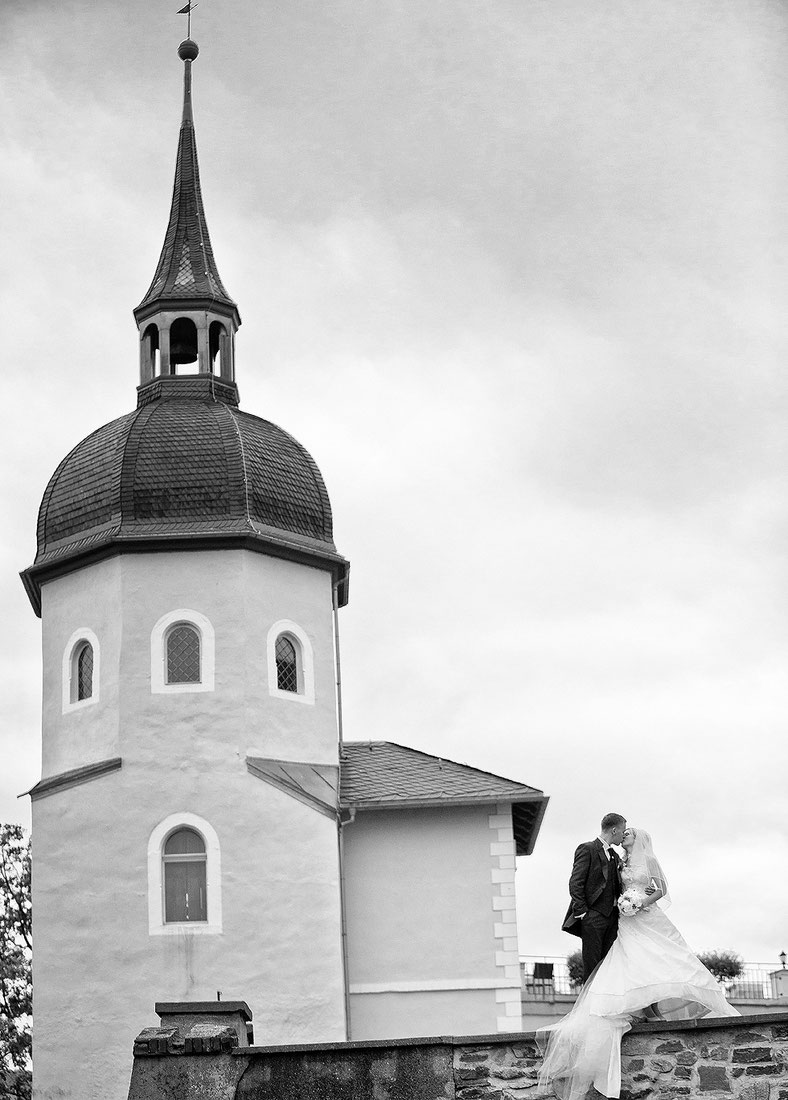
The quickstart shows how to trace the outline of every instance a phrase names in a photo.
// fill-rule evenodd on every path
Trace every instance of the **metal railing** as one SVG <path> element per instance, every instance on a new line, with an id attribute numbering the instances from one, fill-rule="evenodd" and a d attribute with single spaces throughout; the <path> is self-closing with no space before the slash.
<path id="1" fill-rule="evenodd" d="M 535 1000 L 552 1000 L 556 996 L 575 995 L 580 987 L 570 981 L 566 957 L 544 956 L 520 956 L 521 984 L 524 995 Z"/>
<path id="2" fill-rule="evenodd" d="M 567 958 L 562 956 L 530 956 L 520 956 L 521 985 L 524 996 L 531 1000 L 551 1000 L 558 996 L 575 996 L 581 987 L 570 980 Z M 726 995 L 730 1000 L 773 1000 L 778 996 L 772 976 L 779 968 L 775 965 L 752 963 L 746 963 L 740 976 L 730 981 L 723 982 Z"/>
<path id="3" fill-rule="evenodd" d="M 745 963 L 742 974 L 731 981 L 723 982 L 727 998 L 734 1000 L 740 999 L 749 1000 L 773 1000 L 777 995 L 774 982 L 771 976 L 778 969 L 774 965 L 750 963 Z"/>

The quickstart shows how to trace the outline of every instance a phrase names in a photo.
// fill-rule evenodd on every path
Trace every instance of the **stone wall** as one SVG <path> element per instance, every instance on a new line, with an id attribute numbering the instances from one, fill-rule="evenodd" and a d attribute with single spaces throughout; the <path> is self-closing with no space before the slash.
<path id="1" fill-rule="evenodd" d="M 178 1096 L 179 1100 L 536 1100 L 539 1057 L 533 1034 L 401 1040 L 285 1047 L 234 1047 L 237 1038 L 232 1029 L 202 1021 L 191 1041 L 175 1028 L 148 1028 L 137 1038 L 129 1100 L 153 1100 L 163 1096 Z M 788 1013 L 668 1024 L 640 1024 L 624 1037 L 622 1049 L 622 1100 L 680 1100 L 685 1097 L 713 1100 L 788 1100 Z"/>
<path id="2" fill-rule="evenodd" d="M 624 1037 L 622 1045 L 622 1100 L 677 1100 L 682 1097 L 706 1097 L 710 1100 L 788 1100 L 788 1014 L 768 1014 L 735 1019 L 695 1021 L 668 1026 L 660 1023 L 640 1024 Z M 532 1035 L 526 1035 L 521 1042 L 496 1043 L 463 1041 L 455 1050 L 454 1084 L 456 1100 L 526 1100 L 539 1095 L 536 1085 L 540 1060 Z"/>

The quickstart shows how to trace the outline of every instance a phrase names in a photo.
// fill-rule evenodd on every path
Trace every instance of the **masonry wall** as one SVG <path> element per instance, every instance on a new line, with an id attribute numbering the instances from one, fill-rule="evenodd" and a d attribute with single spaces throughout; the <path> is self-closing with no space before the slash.
<path id="1" fill-rule="evenodd" d="M 221 1054 L 219 1039 L 213 1039 L 215 1054 L 204 1039 L 204 1054 L 186 1054 L 182 1037 L 152 1030 L 138 1041 L 129 1100 L 153 1100 L 168 1094 L 183 1100 L 528 1100 L 539 1095 L 537 1084 L 539 1058 L 533 1034 L 371 1042 L 285 1048 L 247 1048 Z M 624 1037 L 622 1049 L 623 1075 L 621 1100 L 676 1100 L 686 1097 L 714 1100 L 788 1100 L 788 1018 L 788 1014 L 705 1020 L 673 1025 L 642 1024 Z"/>
<path id="2" fill-rule="evenodd" d="M 510 807 L 487 806 L 361 811 L 344 830 L 349 983 L 351 999 L 351 1038 L 356 1039 L 423 1036 L 438 1032 L 481 1033 L 521 1029 L 520 998 L 514 893 L 514 851 Z"/>

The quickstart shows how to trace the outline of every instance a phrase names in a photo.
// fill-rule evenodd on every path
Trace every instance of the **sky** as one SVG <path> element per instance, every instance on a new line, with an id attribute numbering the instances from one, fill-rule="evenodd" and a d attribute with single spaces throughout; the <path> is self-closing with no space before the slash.
<path id="1" fill-rule="evenodd" d="M 243 318 L 235 353 L 242 408 L 284 426 L 313 453 L 331 493 L 337 548 L 352 561 L 350 605 L 340 613 L 345 738 L 391 740 L 533 785 L 551 797 L 534 855 L 517 860 L 520 952 L 562 956 L 578 945 L 561 931 L 573 850 L 611 809 L 650 831 L 672 889 L 671 917 L 695 949 L 729 948 L 770 967 L 788 945 L 786 855 L 788 596 L 788 395 L 786 142 L 788 6 L 777 0 L 465 0 L 267 3 L 254 0 L 201 0 L 194 14 L 194 105 L 203 194 L 218 269 Z M 0 409 L 3 526 L 0 611 L 0 821 L 30 822 L 29 800 L 16 798 L 40 778 L 40 628 L 17 574 L 34 560 L 37 506 L 55 465 L 85 435 L 136 405 L 137 333 L 131 312 L 150 284 L 166 228 L 181 107 L 182 68 L 175 51 L 187 28 L 174 0 L 97 5 L 90 0 L 6 0 L 0 11 L 0 307 L 6 399 Z"/>

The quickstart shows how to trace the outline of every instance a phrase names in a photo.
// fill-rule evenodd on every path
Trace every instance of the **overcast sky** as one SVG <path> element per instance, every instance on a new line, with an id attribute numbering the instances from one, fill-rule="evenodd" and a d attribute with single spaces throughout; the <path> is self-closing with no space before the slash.
<path id="1" fill-rule="evenodd" d="M 521 952 L 562 955 L 577 945 L 560 930 L 573 851 L 609 809 L 650 830 L 673 891 L 672 917 L 695 949 L 733 947 L 749 960 L 772 964 L 788 945 L 786 854 L 788 597 L 788 361 L 785 326 L 788 6 L 778 0 L 293 0 L 202 0 L 195 13 L 194 101 L 204 200 L 218 268 L 244 319 L 235 347 L 242 408 L 282 425 L 306 445 L 323 471 L 333 503 L 337 546 L 352 562 L 350 605 L 340 615 L 347 739 L 390 739 L 543 788 L 551 800 L 534 856 L 518 861 Z M 40 778 L 40 628 L 16 574 L 34 560 L 37 505 L 55 465 L 84 435 L 135 406 L 137 335 L 131 312 L 150 283 L 166 229 L 180 115 L 182 68 L 175 50 L 187 31 L 176 0 L 97 4 L 92 0 L 5 0 L 0 11 L 0 297 L 5 395 L 0 432 L 4 529 L 0 582 L 0 820 L 29 821 L 29 801 L 15 798 Z"/>

